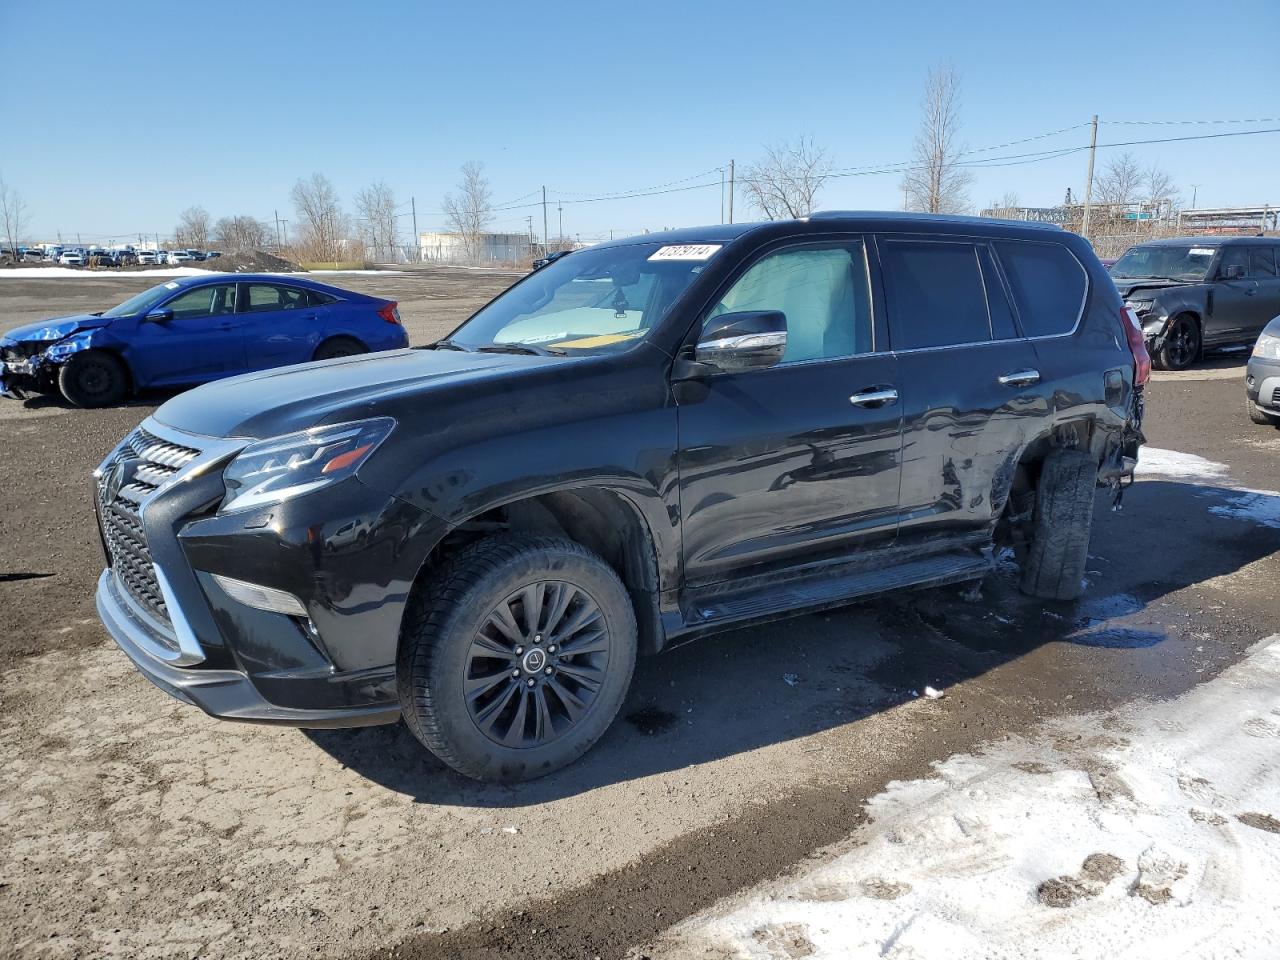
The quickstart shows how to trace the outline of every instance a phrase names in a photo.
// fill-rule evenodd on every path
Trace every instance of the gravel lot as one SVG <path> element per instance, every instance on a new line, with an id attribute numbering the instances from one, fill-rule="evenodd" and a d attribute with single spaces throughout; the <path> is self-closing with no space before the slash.
<path id="1" fill-rule="evenodd" d="M 313 732 L 225 724 L 172 701 L 142 680 L 115 649 L 93 615 L 92 590 L 101 562 L 88 495 L 88 473 L 110 446 L 164 398 L 153 396 L 115 410 L 77 411 L 52 402 L 0 402 L 0 671 L 0 921 L 10 954 L 25 957 L 594 957 L 621 957 L 714 901 L 783 872 L 845 836 L 866 817 L 864 802 L 893 780 L 929 776 L 933 763 L 1056 718 L 1182 694 L 1227 668 L 1280 621 L 1274 586 L 1280 576 L 1280 519 L 1272 499 L 1280 432 L 1247 422 L 1238 357 L 1181 375 L 1158 375 L 1150 391 L 1148 433 L 1152 448 L 1205 458 L 1223 468 L 1197 471 L 1169 454 L 1126 496 L 1124 512 L 1113 515 L 1099 497 L 1086 597 L 1077 604 L 1046 604 L 1021 597 L 1007 568 L 989 579 L 977 601 L 945 588 L 714 637 L 641 663 L 624 717 L 583 761 L 552 777 L 516 788 L 481 786 L 455 776 L 418 747 L 402 727 Z M 517 276 L 484 271 L 423 269 L 398 274 L 335 276 L 331 282 L 396 298 L 415 343 L 438 337 Z M 0 279 L 0 329 L 45 316 L 105 308 L 155 281 L 140 278 Z M 916 696 L 926 684 L 948 691 L 939 701 Z"/>

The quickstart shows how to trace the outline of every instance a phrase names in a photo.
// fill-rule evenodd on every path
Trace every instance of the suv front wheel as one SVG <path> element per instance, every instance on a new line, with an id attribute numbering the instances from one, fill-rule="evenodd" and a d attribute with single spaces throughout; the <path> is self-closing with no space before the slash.
<path id="1" fill-rule="evenodd" d="M 1188 314 L 1182 314 L 1175 317 L 1170 323 L 1162 345 L 1153 358 L 1157 367 L 1164 370 L 1185 370 L 1199 359 L 1202 344 L 1200 326 L 1195 317 Z"/>
<path id="2" fill-rule="evenodd" d="M 463 774 L 482 780 L 510 782 L 535 778 L 565 766 L 589 749 L 611 724 L 623 702 L 635 665 L 638 632 L 630 597 L 617 575 L 600 557 L 575 542 L 551 537 L 497 536 L 469 546 L 426 579 L 411 602 L 402 633 L 397 673 L 402 715 L 413 734 L 440 759 Z"/>

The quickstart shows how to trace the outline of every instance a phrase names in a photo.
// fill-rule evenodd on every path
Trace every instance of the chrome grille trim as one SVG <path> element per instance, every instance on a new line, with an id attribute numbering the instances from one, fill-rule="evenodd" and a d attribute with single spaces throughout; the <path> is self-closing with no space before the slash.
<path id="1" fill-rule="evenodd" d="M 201 662 L 205 655 L 177 603 L 169 579 L 152 557 L 146 531 L 145 511 L 155 497 L 230 456 L 251 441 L 210 438 L 176 431 L 148 418 L 121 441 L 94 471 L 96 507 L 118 596 L 130 607 L 134 616 L 148 625 L 155 638 L 147 651 L 166 662 L 181 665 Z M 128 473 L 127 481 L 112 489 L 116 467 L 123 463 Z"/>

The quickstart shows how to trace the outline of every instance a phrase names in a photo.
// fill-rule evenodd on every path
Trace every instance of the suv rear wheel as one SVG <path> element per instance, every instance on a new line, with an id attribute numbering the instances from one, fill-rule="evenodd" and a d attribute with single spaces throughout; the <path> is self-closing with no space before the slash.
<path id="1" fill-rule="evenodd" d="M 464 549 L 422 587 L 412 601 L 402 633 L 398 667 L 398 689 L 404 720 L 416 737 L 441 760 L 467 776 L 490 781 L 520 781 L 547 774 L 575 760 L 598 740 L 615 718 L 629 687 L 636 657 L 637 627 L 630 599 L 616 573 L 601 558 L 575 542 L 549 537 L 502 536 L 483 540 Z"/>
<path id="2" fill-rule="evenodd" d="M 1098 464 L 1084 450 L 1060 449 L 1052 452 L 1045 459 L 1037 488 L 1029 549 L 1022 561 L 1021 590 L 1029 595 L 1046 599 L 1073 600 L 1082 595 L 1098 470 Z"/>

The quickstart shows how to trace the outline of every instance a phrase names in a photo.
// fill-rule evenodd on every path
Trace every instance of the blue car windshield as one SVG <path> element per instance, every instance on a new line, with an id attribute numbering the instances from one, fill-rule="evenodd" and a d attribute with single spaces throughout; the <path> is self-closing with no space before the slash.
<path id="1" fill-rule="evenodd" d="M 650 333 L 718 249 L 718 245 L 664 245 L 655 242 L 581 250 L 563 257 L 529 276 L 477 313 L 447 339 L 449 345 L 466 349 L 533 350 L 572 355 L 620 351 L 635 345 Z"/>
<path id="2" fill-rule="evenodd" d="M 151 288 L 102 313 L 102 317 L 115 318 L 131 316 L 145 313 L 161 301 L 178 290 L 178 285 L 168 282 Z"/>

